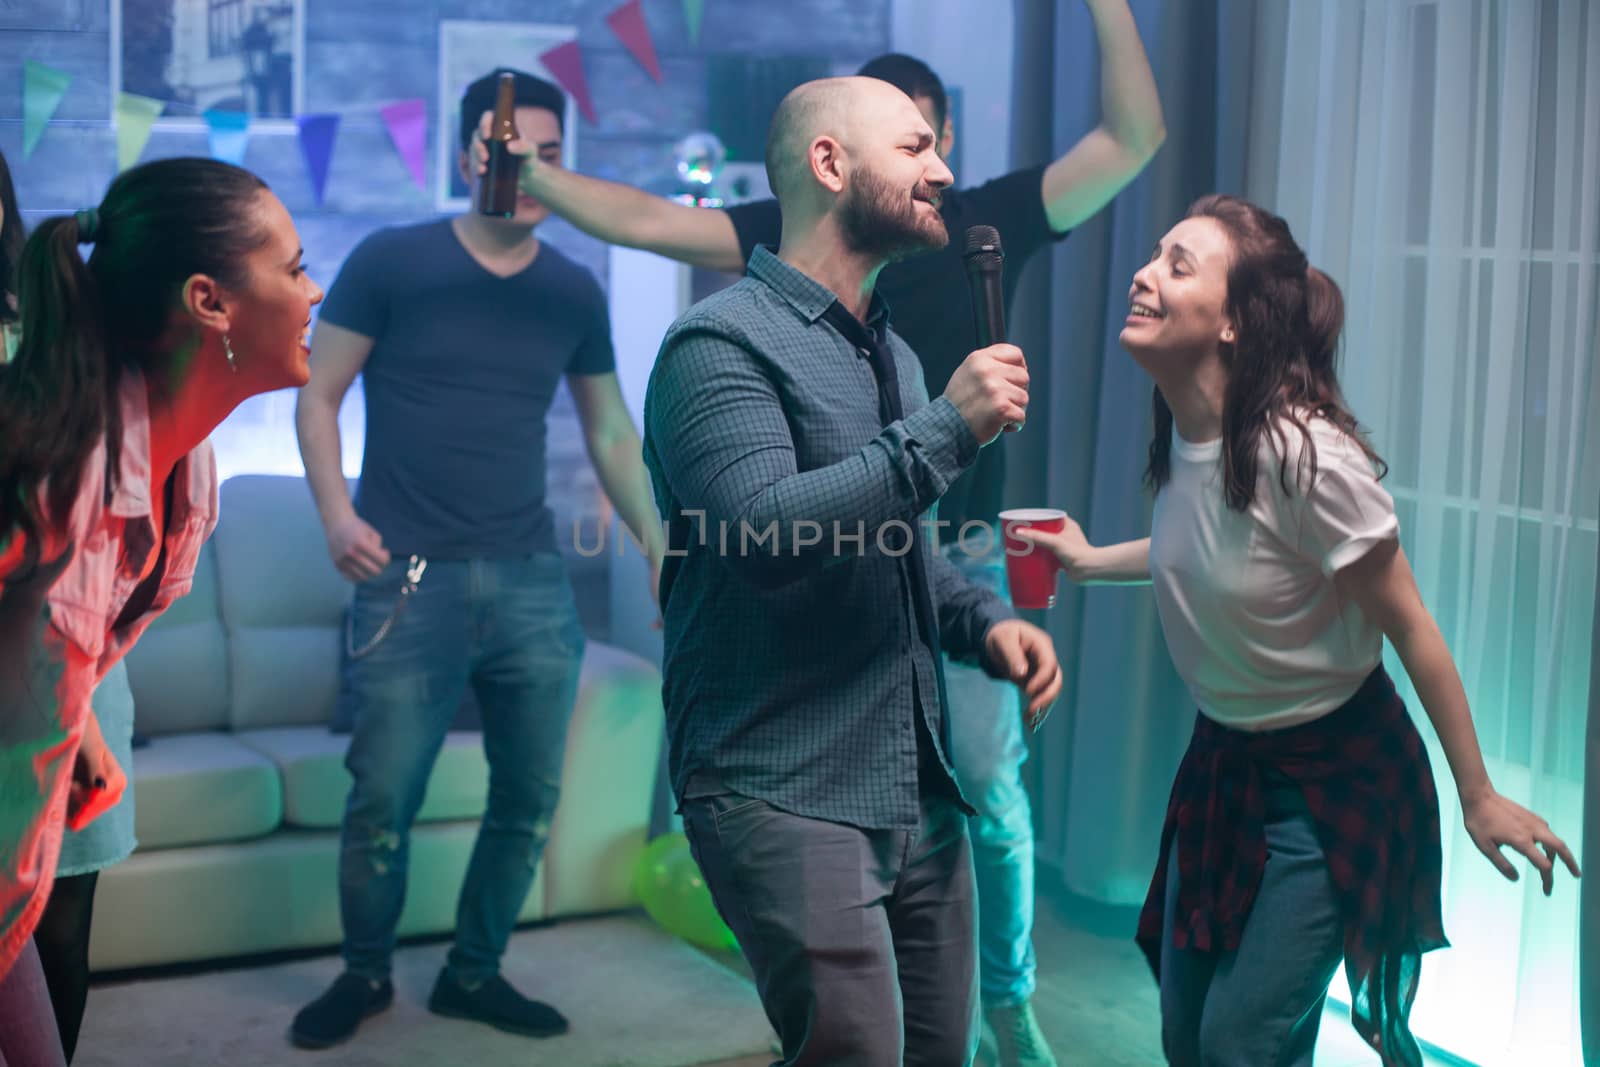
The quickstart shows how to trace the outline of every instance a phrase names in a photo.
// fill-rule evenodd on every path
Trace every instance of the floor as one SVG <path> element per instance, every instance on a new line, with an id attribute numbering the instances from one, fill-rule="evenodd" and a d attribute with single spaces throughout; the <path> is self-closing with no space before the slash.
<path id="1" fill-rule="evenodd" d="M 1164 1063 L 1159 1044 L 1159 1011 L 1155 985 L 1132 937 L 1135 916 L 1131 911 L 1099 908 L 1047 894 L 1041 886 L 1034 940 L 1039 961 L 1038 990 L 1033 1003 L 1042 1029 L 1063 1067 L 1158 1067 Z M 1324 1019 L 1316 1059 L 1316 1067 L 1373 1067 L 1378 1059 L 1356 1036 L 1349 1023 L 1347 1009 L 1331 1007 Z M 702 1067 L 769 1067 L 776 1057 L 763 1054 L 703 1062 Z M 1429 1056 L 1428 1067 L 1471 1067 L 1462 1061 Z M 741 957 L 717 956 L 721 963 L 748 976 Z"/>
<path id="2" fill-rule="evenodd" d="M 1159 1067 L 1164 1064 L 1159 1037 L 1159 1011 L 1155 985 L 1143 956 L 1131 938 L 1135 917 L 1133 912 L 1098 908 L 1040 894 L 1034 942 L 1039 963 L 1038 990 L 1033 1002 L 1040 1025 L 1062 1067 Z M 1346 1008 L 1331 1007 L 1323 1020 L 1315 1067 L 1374 1067 L 1379 1061 L 1351 1029 Z M 768 1067 L 775 1057 L 755 1056 L 717 1062 L 704 1067 Z M 1461 1061 L 1429 1057 L 1428 1067 L 1465 1067 Z"/>
<path id="3" fill-rule="evenodd" d="M 572 1020 L 569 1034 L 537 1041 L 478 1024 L 434 1015 L 425 1006 L 450 945 L 437 937 L 405 942 L 393 956 L 393 1005 L 364 1023 L 351 1041 L 317 1053 L 296 1049 L 288 1039 L 289 1021 L 339 974 L 343 964 L 335 954 L 286 953 L 209 967 L 151 968 L 141 974 L 103 975 L 92 990 L 73 1067 L 464 1067 L 478 1064 L 565 1067 L 679 1067 L 761 1052 L 771 1037 L 750 981 L 705 956 L 640 913 L 538 924 L 513 935 L 503 961 L 503 973 L 516 989 L 551 1000 Z"/>

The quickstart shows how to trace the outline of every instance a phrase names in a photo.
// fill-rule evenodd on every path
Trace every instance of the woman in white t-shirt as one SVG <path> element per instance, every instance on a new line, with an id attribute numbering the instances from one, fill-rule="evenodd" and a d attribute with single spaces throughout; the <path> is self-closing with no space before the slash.
<path id="1" fill-rule="evenodd" d="M 1343 958 L 1353 993 L 1352 1021 L 1388 1066 L 1421 1064 L 1407 1021 L 1423 953 L 1442 945 L 1438 806 L 1425 747 L 1380 663 L 1383 637 L 1392 641 L 1448 757 L 1470 837 L 1509 880 L 1518 875 L 1499 848 L 1510 845 L 1538 868 L 1548 894 L 1557 856 L 1578 876 L 1576 860 L 1543 819 L 1494 791 L 1485 768 L 1461 681 L 1439 630 L 1419 597 L 1376 456 L 1344 406 L 1333 365 L 1344 309 L 1337 285 L 1310 265 L 1282 219 L 1235 197 L 1199 199 L 1134 277 L 1122 343 L 1154 380 L 1155 431 L 1146 478 L 1156 498 L 1150 539 L 1096 548 L 1071 520 L 1062 534 L 1025 533 L 1055 554 L 1070 578 L 1083 583 L 1153 583 L 1166 644 L 1199 709 L 1194 735 L 1174 784 L 1155 874 L 1140 922 L 1139 939 L 1160 981 L 1164 1047 L 1171 1064 L 1310 1065 L 1326 987 Z"/>

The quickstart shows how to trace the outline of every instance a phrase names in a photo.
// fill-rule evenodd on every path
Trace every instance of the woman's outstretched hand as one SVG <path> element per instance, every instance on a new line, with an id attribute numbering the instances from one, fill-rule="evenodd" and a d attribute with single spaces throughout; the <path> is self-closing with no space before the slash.
<path id="1" fill-rule="evenodd" d="M 1565 842 L 1554 833 L 1543 818 L 1491 789 L 1469 802 L 1463 798 L 1463 814 L 1466 828 L 1474 843 L 1508 880 L 1517 881 L 1519 872 L 1500 850 L 1507 845 L 1522 854 L 1540 871 L 1544 895 L 1551 895 L 1554 878 L 1554 860 L 1559 857 L 1575 879 L 1581 876 L 1578 864 Z"/>

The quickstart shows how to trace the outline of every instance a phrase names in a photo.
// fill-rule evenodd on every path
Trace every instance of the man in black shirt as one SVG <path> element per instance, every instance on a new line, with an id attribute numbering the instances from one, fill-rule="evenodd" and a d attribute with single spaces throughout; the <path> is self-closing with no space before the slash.
<path id="1" fill-rule="evenodd" d="M 951 239 L 942 249 L 891 263 L 882 270 L 876 285 L 892 313 L 896 330 L 917 354 L 929 394 L 937 396 L 977 342 L 959 237 L 973 224 L 996 226 L 1006 253 L 1005 289 L 1008 302 L 1027 259 L 1097 212 L 1141 171 L 1165 138 L 1157 87 L 1126 0 L 1085 0 L 1093 16 L 1101 52 L 1102 122 L 1049 165 L 1024 168 L 972 188 L 944 190 L 940 210 Z M 1035 986 L 1032 819 L 1020 769 L 1027 753 L 1015 690 L 966 665 L 946 661 L 953 755 L 963 792 L 978 810 L 970 826 L 978 884 L 981 984 L 985 1021 L 1003 1067 L 1044 1067 L 1054 1062 L 1034 1019 L 1029 1002 Z M 710 269 L 742 273 L 757 245 L 779 245 L 782 225 L 776 199 L 715 210 L 687 206 L 626 186 L 547 166 L 530 157 L 523 169 L 523 190 L 593 236 Z M 945 556 L 972 578 L 1005 595 L 1005 575 L 997 528 L 1004 480 L 1003 438 L 983 449 L 977 460 L 941 497 L 938 512 Z M 858 73 L 891 83 L 910 96 L 939 138 L 938 154 L 947 156 L 955 138 L 944 86 L 933 70 L 911 57 L 891 53 L 870 61 Z"/>

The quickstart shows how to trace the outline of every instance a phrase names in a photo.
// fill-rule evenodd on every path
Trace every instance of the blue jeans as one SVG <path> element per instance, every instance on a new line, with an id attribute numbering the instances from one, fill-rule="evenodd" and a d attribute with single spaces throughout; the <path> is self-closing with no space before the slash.
<path id="1" fill-rule="evenodd" d="M 1299 787 L 1278 775 L 1267 779 L 1265 834 L 1268 854 L 1263 876 L 1237 950 L 1226 952 L 1175 949 L 1171 932 L 1179 885 L 1176 841 L 1169 858 L 1160 983 L 1163 1046 L 1168 1063 L 1176 1067 L 1311 1067 L 1326 991 L 1343 955 L 1342 917 L 1326 859 Z"/>
<path id="2" fill-rule="evenodd" d="M 386 637 L 367 656 L 344 662 L 341 699 L 351 701 L 354 729 L 345 763 L 354 778 L 342 826 L 339 878 L 345 961 L 350 971 L 375 979 L 387 977 L 406 888 L 409 833 L 439 751 L 470 683 L 479 705 L 490 778 L 487 805 L 459 897 L 455 942 L 447 962 L 454 976 L 469 986 L 494 974 L 534 877 L 556 806 L 568 724 L 575 700 L 584 642 L 563 560 L 556 554 L 539 554 L 512 560 L 430 561 L 419 585 Z M 359 651 L 390 616 L 403 583 L 406 560 L 397 557 L 381 575 L 357 587 L 352 608 L 352 642 Z"/>
<path id="3" fill-rule="evenodd" d="M 1034 843 L 1030 802 L 1020 772 L 1028 754 L 1023 734 L 1020 693 L 1014 684 L 993 679 L 980 669 L 945 659 L 953 765 L 963 794 L 978 812 L 968 821 L 978 893 L 980 992 L 985 1006 L 1017 1004 L 1033 996 L 1036 964 L 1032 938 L 1034 914 Z M 941 551 L 970 579 L 1009 599 L 1003 552 L 998 546 L 986 554 L 969 553 L 960 545 L 946 545 Z"/>

